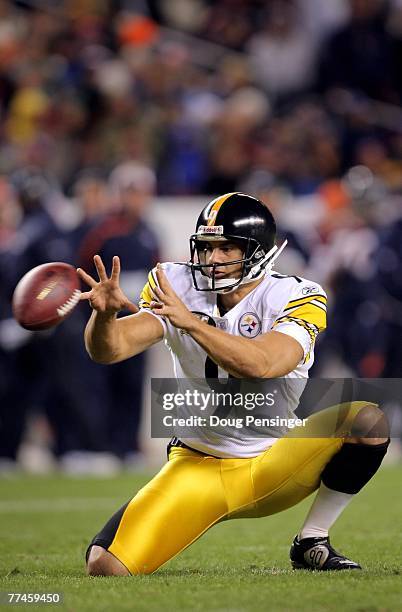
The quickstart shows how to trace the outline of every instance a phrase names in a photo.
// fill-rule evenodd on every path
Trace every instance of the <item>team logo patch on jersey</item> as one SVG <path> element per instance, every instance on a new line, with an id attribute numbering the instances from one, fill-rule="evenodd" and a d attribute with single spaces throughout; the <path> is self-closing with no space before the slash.
<path id="1" fill-rule="evenodd" d="M 241 335 L 248 338 L 253 338 L 257 336 L 261 331 L 262 327 L 261 322 L 257 316 L 253 313 L 244 313 L 241 317 L 239 321 L 238 328 Z"/>

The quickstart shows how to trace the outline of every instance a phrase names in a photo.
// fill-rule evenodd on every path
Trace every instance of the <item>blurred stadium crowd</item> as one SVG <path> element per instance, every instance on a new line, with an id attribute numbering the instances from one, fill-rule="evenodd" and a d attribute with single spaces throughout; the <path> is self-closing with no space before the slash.
<path id="1" fill-rule="evenodd" d="M 11 318 L 10 299 L 17 280 L 29 269 L 45 261 L 65 260 L 91 271 L 93 253 L 99 252 L 108 262 L 115 253 L 122 258 L 124 288 L 136 299 L 148 271 L 160 257 L 157 238 L 145 219 L 152 211 L 152 198 L 206 196 L 241 190 L 266 200 L 279 220 L 280 236 L 290 240 L 282 270 L 319 280 L 331 294 L 330 327 L 321 342 L 315 374 L 400 378 L 402 369 L 402 26 L 402 0 L 253 0 L 62 0 L 0 1 L 0 391 L 1 396 L 0 461 L 5 467 L 15 461 L 29 413 L 44 413 L 45 436 L 67 471 L 80 453 L 106 454 L 117 461 L 134 461 L 140 449 L 138 434 L 144 366 L 143 356 L 110 368 L 91 364 L 83 349 L 82 331 L 89 312 L 85 306 L 55 331 L 34 335 L 19 329 Z"/>

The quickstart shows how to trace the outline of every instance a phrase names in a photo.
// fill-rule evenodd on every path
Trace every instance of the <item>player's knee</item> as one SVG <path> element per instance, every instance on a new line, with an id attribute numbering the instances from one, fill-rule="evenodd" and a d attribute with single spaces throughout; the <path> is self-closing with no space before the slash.
<path id="1" fill-rule="evenodd" d="M 383 411 L 379 407 L 372 404 L 368 404 L 359 411 L 354 420 L 351 431 L 352 441 L 365 444 L 377 444 L 388 441 L 389 436 L 389 426 L 387 418 Z"/>
<path id="2" fill-rule="evenodd" d="M 93 545 L 90 550 L 87 562 L 86 571 L 87 569 L 87 575 L 92 576 L 103 576 L 107 575 L 106 570 L 107 561 L 105 560 L 107 551 L 106 551 L 101 547 Z"/>
<path id="3" fill-rule="evenodd" d="M 90 551 L 87 562 L 87 576 L 128 576 L 130 574 L 126 567 L 115 557 L 110 553 L 101 547 L 93 544 Z"/>

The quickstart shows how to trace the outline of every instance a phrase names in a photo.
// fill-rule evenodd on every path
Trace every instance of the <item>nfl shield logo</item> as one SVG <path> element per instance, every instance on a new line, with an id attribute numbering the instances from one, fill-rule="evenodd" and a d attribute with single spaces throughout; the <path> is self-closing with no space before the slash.
<path id="1" fill-rule="evenodd" d="M 261 331 L 261 322 L 257 316 L 253 313 L 246 313 L 241 316 L 239 321 L 238 328 L 241 335 L 248 338 L 253 338 L 257 336 Z"/>

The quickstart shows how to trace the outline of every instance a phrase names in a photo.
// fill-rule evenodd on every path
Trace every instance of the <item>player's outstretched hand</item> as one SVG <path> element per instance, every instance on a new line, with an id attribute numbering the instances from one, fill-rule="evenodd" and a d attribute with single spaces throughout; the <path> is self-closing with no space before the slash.
<path id="1" fill-rule="evenodd" d="M 81 300 L 87 299 L 93 309 L 102 314 L 113 315 L 124 309 L 128 310 L 133 313 L 138 312 L 138 307 L 129 300 L 120 287 L 119 283 L 120 269 L 120 260 L 118 256 L 113 257 L 112 271 L 110 277 L 107 276 L 104 264 L 100 256 L 95 254 L 94 261 L 99 278 L 98 282 L 82 269 L 78 267 L 77 272 L 81 279 L 91 288 L 89 291 L 81 293 Z"/>
<path id="2" fill-rule="evenodd" d="M 156 268 L 156 274 L 158 285 L 152 290 L 156 299 L 151 302 L 151 309 L 157 314 L 167 317 L 172 324 L 177 328 L 189 331 L 199 320 L 185 305 L 172 288 L 159 263 Z"/>

